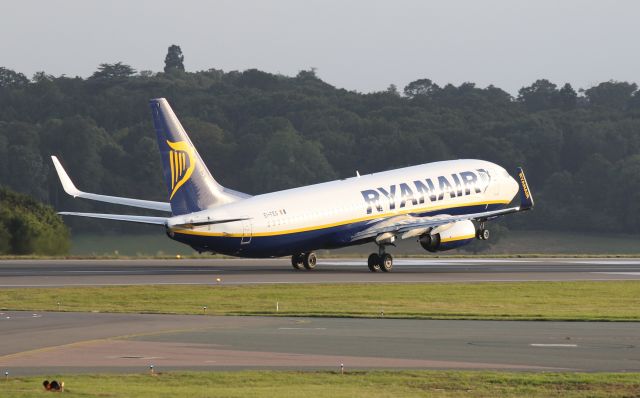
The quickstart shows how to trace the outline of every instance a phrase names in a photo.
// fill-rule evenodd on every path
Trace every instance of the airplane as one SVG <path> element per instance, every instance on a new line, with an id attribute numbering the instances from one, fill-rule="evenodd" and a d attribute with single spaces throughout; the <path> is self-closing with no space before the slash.
<path id="1" fill-rule="evenodd" d="M 490 236 L 485 223 L 498 217 L 533 209 L 534 202 L 522 168 L 517 168 L 517 180 L 499 165 L 487 161 L 470 159 L 441 161 L 365 175 L 357 174 L 350 178 L 253 196 L 223 187 L 212 176 L 166 99 L 159 98 L 149 100 L 162 161 L 164 178 L 168 190 L 169 202 L 159 202 L 89 193 L 78 190 L 55 155 L 51 157 L 65 192 L 74 197 L 165 212 L 166 216 L 150 216 L 70 212 L 59 212 L 65 216 L 80 216 L 163 226 L 169 238 L 190 246 L 198 252 L 211 252 L 239 257 L 264 258 L 290 256 L 293 269 L 316 269 L 317 257 L 314 250 L 331 249 L 374 242 L 379 249 L 368 257 L 368 269 L 373 272 L 390 272 L 393 268 L 393 257 L 385 250 L 399 240 L 413 238 L 428 252 L 437 252 L 458 248 L 476 239 L 485 240 Z M 508 207 L 519 191 L 520 204 Z"/>

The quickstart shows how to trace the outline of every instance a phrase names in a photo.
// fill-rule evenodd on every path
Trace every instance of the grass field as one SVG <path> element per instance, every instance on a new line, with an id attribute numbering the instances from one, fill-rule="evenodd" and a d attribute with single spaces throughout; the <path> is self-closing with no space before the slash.
<path id="1" fill-rule="evenodd" d="M 640 235 L 617 235 L 585 234 L 539 231 L 512 231 L 504 235 L 491 249 L 480 253 L 484 255 L 526 254 L 547 255 L 572 255 L 578 253 L 582 255 L 640 255 Z M 159 256 L 191 255 L 195 254 L 191 248 L 171 240 L 162 233 L 151 235 L 73 235 L 72 240 L 71 256 L 112 256 L 116 255 L 135 256 Z M 359 256 L 364 258 L 375 249 L 373 244 L 328 251 L 320 251 L 319 256 Z M 398 247 L 391 251 L 398 256 L 404 255 L 434 257 L 433 255 L 425 251 L 412 239 L 398 242 Z M 471 255 L 468 251 L 455 250 L 438 254 L 443 256 L 464 254 Z"/>
<path id="2" fill-rule="evenodd" d="M 271 315 L 294 316 L 370 317 L 379 317 L 383 311 L 385 317 L 437 319 L 561 320 L 640 321 L 640 281 L 550 282 L 486 283 L 382 284 L 317 284 L 224 286 L 224 280 L 221 285 L 199 286 L 131 286 L 0 289 L 0 308 L 8 310 L 91 311 L 108 312 L 202 314 L 205 305 L 209 315 Z M 276 313 L 276 301 L 280 309 Z"/>
<path id="3" fill-rule="evenodd" d="M 249 371 L 235 372 L 190 372 L 161 374 L 154 376 L 147 374 L 117 375 L 82 375 L 48 376 L 49 380 L 65 380 L 65 397 L 191 397 L 406 397 L 410 396 L 431 397 L 597 397 L 640 397 L 640 373 L 605 374 L 601 373 L 532 373 L 441 371 L 394 371 L 348 372 L 343 375 L 333 372 Z M 7 398 L 32 397 L 44 393 L 41 384 L 44 377 L 20 377 L 0 382 L 2 396 Z"/>

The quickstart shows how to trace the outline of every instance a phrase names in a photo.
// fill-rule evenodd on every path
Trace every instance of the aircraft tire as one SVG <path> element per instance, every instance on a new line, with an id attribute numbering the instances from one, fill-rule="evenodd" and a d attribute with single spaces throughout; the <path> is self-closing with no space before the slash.
<path id="1" fill-rule="evenodd" d="M 485 240 L 489 240 L 490 236 L 490 231 L 487 229 L 483 229 L 481 232 L 482 239 Z"/>
<path id="2" fill-rule="evenodd" d="M 380 266 L 380 256 L 376 253 L 372 253 L 368 258 L 368 267 L 371 272 L 376 272 L 380 271 L 381 267 Z"/>
<path id="3" fill-rule="evenodd" d="M 381 256 L 380 266 L 379 264 L 380 269 L 384 272 L 391 272 L 393 268 L 393 258 L 390 254 L 386 253 Z"/>
<path id="4" fill-rule="evenodd" d="M 297 270 L 301 270 L 303 267 L 303 262 L 302 255 L 300 254 L 294 254 L 291 259 L 292 267 Z"/>
<path id="5" fill-rule="evenodd" d="M 314 252 L 310 252 L 303 255 L 303 263 L 304 267 L 308 270 L 312 270 L 316 268 L 317 261 L 317 257 L 315 253 Z"/>

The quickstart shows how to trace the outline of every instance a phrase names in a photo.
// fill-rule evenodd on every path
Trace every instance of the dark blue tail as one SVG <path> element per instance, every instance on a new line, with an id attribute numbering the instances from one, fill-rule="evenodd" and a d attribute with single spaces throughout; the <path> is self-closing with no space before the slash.
<path id="1" fill-rule="evenodd" d="M 179 215 L 200 211 L 237 200 L 233 195 L 215 181 L 196 150 L 181 124 L 165 98 L 150 99 L 152 114 L 163 165 L 164 178 L 168 189 L 170 202 L 173 215 Z"/>

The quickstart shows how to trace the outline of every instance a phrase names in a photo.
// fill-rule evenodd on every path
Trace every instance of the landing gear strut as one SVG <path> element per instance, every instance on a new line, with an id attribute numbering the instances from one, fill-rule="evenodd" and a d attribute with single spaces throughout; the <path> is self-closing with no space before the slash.
<path id="1" fill-rule="evenodd" d="M 488 240 L 490 237 L 490 232 L 489 230 L 485 228 L 485 226 L 484 222 L 482 222 L 476 232 L 476 238 L 480 240 Z"/>
<path id="2" fill-rule="evenodd" d="M 297 270 L 301 270 L 303 267 L 303 263 L 302 254 L 294 254 L 291 259 L 292 267 Z"/>
<path id="3" fill-rule="evenodd" d="M 392 271 L 393 267 L 393 257 L 389 254 L 385 252 L 385 245 L 379 245 L 379 253 L 372 253 L 368 258 L 368 266 L 371 272 L 377 272 L 379 271 L 388 272 Z"/>
<path id="4" fill-rule="evenodd" d="M 313 252 L 306 253 L 301 253 L 292 255 L 291 261 L 293 268 L 300 271 L 303 267 L 308 270 L 312 270 L 316 268 L 317 260 L 317 255 Z"/>

